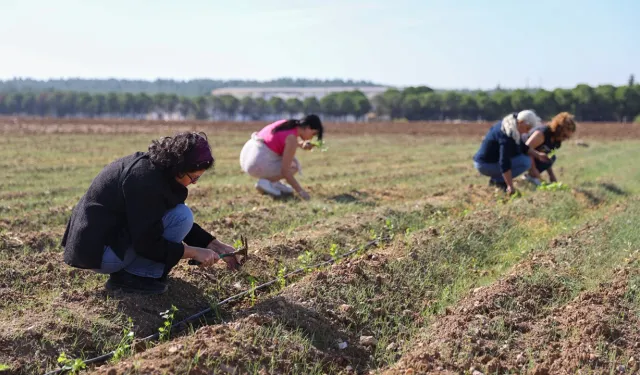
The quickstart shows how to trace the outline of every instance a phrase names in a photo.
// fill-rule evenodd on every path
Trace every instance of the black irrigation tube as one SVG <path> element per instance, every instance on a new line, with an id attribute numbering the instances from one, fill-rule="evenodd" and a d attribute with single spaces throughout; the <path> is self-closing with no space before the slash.
<path id="1" fill-rule="evenodd" d="M 262 289 L 279 281 L 281 279 L 277 278 L 259 285 L 255 287 L 229 297 L 217 303 L 215 307 L 216 308 L 238 299 L 257 290 Z M 333 263 L 338 259 L 344 258 L 361 250 L 366 250 L 372 246 L 378 244 L 379 239 L 375 239 L 370 241 L 362 247 L 353 248 L 344 254 L 326 261 L 321 262 L 315 265 L 310 268 L 318 268 Z M 170 332 L 176 328 L 184 325 L 188 322 L 198 318 L 212 311 L 214 307 L 210 307 L 188 317 L 177 323 L 173 324 L 170 328 Z M 114 356 L 115 350 L 103 355 L 83 361 L 86 365 L 104 362 Z M 52 375 L 65 373 L 73 368 L 67 366 L 49 372 L 44 375 Z M 294 275 L 305 271 L 308 267 L 302 267 L 283 275 L 284 280 Z M 160 333 L 158 333 L 142 338 L 137 344 L 158 339 Z"/>

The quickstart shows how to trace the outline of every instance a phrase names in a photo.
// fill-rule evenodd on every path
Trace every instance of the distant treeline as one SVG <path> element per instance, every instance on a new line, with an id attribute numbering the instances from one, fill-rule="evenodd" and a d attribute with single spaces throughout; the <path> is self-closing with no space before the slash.
<path id="1" fill-rule="evenodd" d="M 181 81 L 160 79 L 152 81 L 116 79 L 60 79 L 44 80 L 22 79 L 17 78 L 5 81 L 0 80 L 0 93 L 33 92 L 38 93 L 42 92 L 65 91 L 96 93 L 139 93 L 154 94 L 161 93 L 192 97 L 211 94 L 211 90 L 227 87 L 259 87 L 263 88 L 280 87 L 343 87 L 352 86 L 370 87 L 381 86 L 368 81 L 359 81 L 335 79 L 331 80 L 283 78 L 267 81 L 245 80 L 223 80 L 201 79 Z"/>
<path id="2" fill-rule="evenodd" d="M 539 90 L 531 92 L 525 90 L 461 93 L 452 91 L 436 92 L 427 87 L 412 87 L 402 90 L 390 89 L 370 100 L 360 91 L 334 93 L 318 99 L 312 97 L 301 100 L 293 98 L 286 100 L 274 96 L 268 100 L 260 98 L 238 98 L 228 95 L 217 96 L 205 95 L 194 97 L 160 93 L 154 95 L 125 93 L 93 94 L 86 92 L 66 92 L 16 93 L 0 94 L 0 114 L 63 117 L 72 116 L 95 117 L 146 117 L 150 114 L 178 116 L 185 118 L 225 120 L 265 120 L 283 116 L 294 116 L 304 113 L 317 113 L 334 120 L 362 119 L 373 112 L 380 118 L 418 120 L 496 120 L 508 113 L 525 109 L 533 109 L 543 118 L 548 119 L 562 111 L 570 111 L 581 121 L 632 121 L 640 115 L 640 86 L 630 81 L 630 85 L 620 86 L 603 85 L 594 88 L 587 85 L 579 85 L 573 89 Z"/>

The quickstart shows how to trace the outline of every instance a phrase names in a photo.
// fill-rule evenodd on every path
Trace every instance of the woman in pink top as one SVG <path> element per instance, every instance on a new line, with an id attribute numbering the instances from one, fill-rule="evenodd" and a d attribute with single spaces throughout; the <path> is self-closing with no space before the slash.
<path id="1" fill-rule="evenodd" d="M 301 170 L 300 162 L 294 157 L 298 148 L 309 150 L 314 146 L 309 142 L 315 135 L 320 141 L 323 136 L 323 124 L 317 115 L 310 114 L 301 120 L 282 120 L 269 124 L 260 131 L 252 134 L 251 139 L 246 142 L 240 154 L 240 165 L 244 172 L 258 179 L 256 187 L 259 191 L 275 196 L 297 192 L 302 199 L 309 200 L 309 194 L 303 190 L 293 175 Z M 283 178 L 291 185 L 289 186 L 280 182 Z"/>

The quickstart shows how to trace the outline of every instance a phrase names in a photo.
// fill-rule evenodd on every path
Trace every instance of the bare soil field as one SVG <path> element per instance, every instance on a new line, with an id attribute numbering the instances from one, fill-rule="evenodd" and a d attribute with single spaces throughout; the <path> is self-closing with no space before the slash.
<path id="1" fill-rule="evenodd" d="M 69 120 L 15 120 L 0 118 L 0 333 L 0 374 L 43 374 L 59 368 L 62 353 L 83 373 L 114 374 L 471 374 L 601 374 L 637 372 L 640 359 L 640 169 L 640 143 L 622 131 L 637 132 L 637 125 L 611 124 L 619 135 L 598 133 L 605 124 L 586 124 L 579 139 L 588 139 L 586 148 L 570 141 L 558 151 L 557 173 L 564 185 L 557 189 L 538 190 L 519 179 L 516 183 L 523 196 L 510 199 L 487 185 L 487 179 L 474 170 L 471 159 L 488 124 L 328 124 L 328 151 L 301 153 L 304 175 L 299 179 L 313 197 L 308 203 L 295 198 L 275 199 L 256 193 L 253 180 L 239 170 L 238 155 L 249 134 L 261 124 L 188 122 L 181 123 Z M 170 274 L 168 293 L 144 298 L 104 290 L 107 276 L 66 266 L 59 243 L 71 210 L 101 167 L 115 158 L 146 148 L 152 138 L 183 127 L 210 133 L 217 166 L 189 189 L 188 203 L 198 223 L 228 244 L 245 234 L 250 240 L 250 259 L 239 272 L 229 272 L 221 264 L 206 270 L 180 262 Z M 278 282 L 215 309 L 160 340 L 141 343 L 140 339 L 158 332 L 169 319 L 163 313 L 175 305 L 174 323 L 213 306 L 221 300 L 273 279 Z M 114 351 L 117 357 L 81 368 L 84 361 Z M 305 271 L 285 280 L 282 274 L 298 269 Z M 315 268 L 316 263 L 332 259 L 336 262 Z M 349 249 L 361 251 L 340 259 Z M 376 246 L 361 248 L 376 238 Z"/>
<path id="2" fill-rule="evenodd" d="M 266 122 L 222 122 L 200 121 L 170 121 L 115 119 L 75 119 L 5 117 L 0 117 L 0 133 L 25 133 L 29 134 L 46 133 L 149 133 L 196 129 L 203 130 L 207 132 L 226 131 L 239 131 L 250 132 L 259 130 Z M 371 122 L 367 123 L 326 123 L 327 135 L 366 134 L 407 134 L 417 136 L 444 136 L 467 137 L 482 137 L 493 123 L 485 122 L 465 122 L 461 123 L 449 122 Z M 628 123 L 606 123 L 580 122 L 576 139 L 635 139 L 640 138 L 640 124 Z"/>

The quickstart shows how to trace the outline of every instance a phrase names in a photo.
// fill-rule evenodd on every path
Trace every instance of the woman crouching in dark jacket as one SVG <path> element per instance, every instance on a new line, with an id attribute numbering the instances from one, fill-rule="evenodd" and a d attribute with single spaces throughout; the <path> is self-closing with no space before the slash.
<path id="1" fill-rule="evenodd" d="M 114 161 L 105 167 L 94 179 L 85 194 L 74 208 L 62 240 L 65 263 L 71 266 L 110 275 L 106 285 L 106 289 L 147 294 L 161 294 L 167 290 L 167 274 L 181 259 L 190 258 L 200 262 L 203 267 L 219 261 L 219 254 L 233 252 L 233 247 L 218 240 L 194 222 L 193 213 L 184 203 L 188 195 L 187 186 L 195 183 L 215 163 L 205 133 L 186 132 L 152 141 L 147 152 L 137 152 Z M 235 269 L 239 265 L 234 257 L 223 257 L 229 267 Z"/>
<path id="2" fill-rule="evenodd" d="M 513 182 L 514 178 L 528 170 L 531 166 L 530 156 L 543 161 L 548 161 L 546 154 L 527 147 L 521 139 L 521 135 L 536 127 L 540 124 L 540 118 L 531 110 L 526 110 L 508 115 L 491 127 L 484 138 L 480 148 L 473 158 L 475 168 L 482 174 L 490 177 L 489 184 L 500 188 L 511 195 L 516 192 Z"/>

